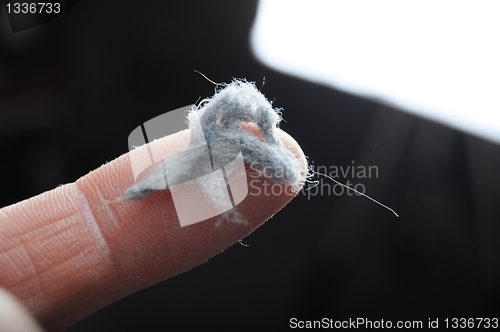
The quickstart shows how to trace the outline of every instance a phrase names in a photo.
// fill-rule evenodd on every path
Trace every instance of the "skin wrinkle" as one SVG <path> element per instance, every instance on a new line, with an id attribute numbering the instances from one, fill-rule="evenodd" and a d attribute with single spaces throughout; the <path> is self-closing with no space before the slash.
<path id="1" fill-rule="evenodd" d="M 71 186 L 74 190 L 74 196 L 78 198 L 78 201 L 74 204 L 79 204 L 83 209 L 84 220 L 88 222 L 88 224 L 99 244 L 105 256 L 108 261 L 110 260 L 110 253 L 109 246 L 105 238 L 102 233 L 94 215 L 84 194 L 81 192 L 77 186 Z M 102 200 L 102 196 L 99 192 L 98 195 L 101 199 L 101 206 L 107 206 L 103 199 Z M 113 216 L 113 214 L 109 213 L 109 209 L 105 209 L 108 214 L 109 215 Z M 70 196 L 69 197 L 72 201 L 75 199 Z"/>
<path id="2" fill-rule="evenodd" d="M 17 288 L 22 290 L 24 285 L 26 289 L 36 289 L 42 299 L 45 295 L 42 289 L 40 280 L 38 277 L 37 267 L 26 246 L 28 240 L 21 242 L 18 237 L 14 237 L 7 239 L 15 244 L 8 249 L 0 253 L 0 260 L 4 260 L 6 256 L 8 261 L 16 258 L 9 254 L 9 252 L 21 250 L 21 257 L 26 257 L 28 261 L 28 267 L 26 267 L 26 260 L 23 260 L 24 264 L 20 267 L 16 264 L 18 270 L 8 274 L 14 278 L 20 275 L 26 275 L 25 271 L 28 271 L 27 276 L 16 282 L 7 286 L 13 289 Z M 1 215 L 7 222 L 2 220 L 1 224 L 12 223 L 12 221 L 3 210 L 0 210 Z M 21 297 L 26 292 L 21 291 L 19 296 L 22 300 L 29 297 Z M 25 285 L 30 284 L 29 287 Z"/>
<path id="3" fill-rule="evenodd" d="M 30 261 L 31 269 L 18 265 L 19 260 L 18 258 L 24 254 L 26 255 L 26 250 L 21 246 L 19 246 L 3 253 L 2 254 L 5 259 L 3 263 L 9 265 L 14 266 L 14 272 L 19 272 L 18 275 L 21 275 L 17 279 L 13 277 L 10 279 L 13 279 L 13 283 L 9 283 L 10 280 L 7 278 L 4 285 L 5 287 L 14 288 L 28 281 L 32 278 L 31 276 L 36 274 L 36 271 L 34 269 L 34 265 Z M 10 252 L 15 250 L 19 251 L 21 248 L 22 254 L 20 255 L 15 253 L 13 254 Z"/>
<path id="4" fill-rule="evenodd" d="M 26 243 L 33 246 L 32 252 L 38 252 L 42 255 L 42 258 L 38 258 L 38 264 L 44 264 L 46 260 L 51 261 L 50 255 L 55 253 L 54 251 L 50 252 L 39 252 L 40 248 L 46 248 L 45 242 L 49 244 L 54 242 L 54 240 L 57 240 L 59 245 L 57 252 L 59 257 L 61 252 L 70 253 L 73 251 L 72 247 L 69 242 L 64 242 L 65 239 L 72 237 L 72 234 L 77 233 L 80 226 L 73 221 L 77 215 L 76 213 L 75 215 L 60 219 L 60 224 L 67 224 L 67 227 L 63 228 L 62 227 L 52 228 L 56 230 L 50 232 L 50 236 L 44 237 L 39 236 L 31 239 L 31 241 Z M 85 242 L 83 237 L 80 241 Z M 45 273 L 46 270 L 43 270 L 42 273 Z M 76 252 L 74 256 L 80 252 Z"/>
<path id="5" fill-rule="evenodd" d="M 22 286 L 32 281 L 36 282 L 38 291 L 42 290 L 40 286 L 40 281 L 36 266 L 25 245 L 22 244 L 17 247 L 11 250 L 21 250 L 24 255 L 22 256 L 27 257 L 30 268 L 26 278 L 19 280 L 13 284 L 5 285 L 12 289 L 17 288 L 22 288 Z M 6 253 L 5 253 L 8 258 L 12 257 Z M 26 267 L 22 266 L 23 271 L 25 271 Z M 21 270 L 20 273 L 15 275 L 24 274 Z"/>
<path id="6" fill-rule="evenodd" d="M 94 274 L 94 279 L 107 272 L 102 270 L 102 266 L 113 266 L 107 263 L 103 265 L 106 255 L 107 248 L 105 244 L 93 217 L 90 213 L 87 202 L 74 183 L 56 188 L 53 192 L 42 194 L 41 205 L 46 199 L 50 199 L 54 202 L 50 209 L 44 208 L 36 204 L 25 203 L 1 209 L 0 219 L 3 226 L 2 236 L 6 236 L 6 241 L 2 241 L 1 248 L 0 261 L 4 260 L 9 267 L 9 274 L 1 278 L 3 287 L 7 287 L 31 309 L 37 316 L 44 317 L 47 306 L 60 302 L 63 309 L 66 295 L 70 290 L 68 282 L 76 278 L 87 279 L 86 274 Z M 33 213 L 41 220 L 46 220 L 45 224 L 24 222 L 33 219 Z M 14 260 L 23 264 L 8 264 L 8 260 Z M 15 273 L 16 266 L 22 269 L 23 273 Z M 59 280 L 59 283 L 46 283 L 50 280 Z M 19 218 L 17 223 L 13 222 L 14 217 Z M 78 271 L 75 275 L 75 267 L 79 267 Z M 8 247 L 10 252 L 5 252 Z"/>
<path id="7" fill-rule="evenodd" d="M 2 239 L 2 241 L 0 241 L 0 256 L 6 253 L 12 249 L 14 249 L 20 244 L 15 242 L 12 246 L 4 248 L 1 246 L 4 246 L 6 242 L 7 241 L 3 241 L 4 236 L 3 232 L 3 228 L 1 233 L 0 231 L 0 239 Z M 1 223 L 0 224 L 3 225 L 7 223 L 11 224 L 13 223 L 7 215 L 3 210 L 0 210 L 0 219 Z M 13 239 L 17 240 L 19 239 L 15 238 Z"/>
<path id="8" fill-rule="evenodd" d="M 79 262 L 80 261 L 88 261 L 88 257 L 86 253 L 85 252 L 81 252 L 74 256 L 67 257 L 64 259 L 59 261 L 49 269 L 45 271 L 39 273 L 38 279 L 39 278 L 44 280 L 44 276 L 46 276 L 50 274 L 55 270 L 59 270 L 63 266 L 68 265 L 67 263 L 72 261 L 74 260 Z M 67 269 L 63 269 L 61 270 L 65 270 Z"/>
<path id="9" fill-rule="evenodd" d="M 2 213 L 5 217 L 6 222 L 2 222 L 2 224 L 15 224 L 17 227 L 5 227 L 5 229 L 2 229 L 2 235 L 10 239 L 14 238 L 18 239 L 19 237 L 30 233 L 33 231 L 38 231 L 37 225 L 30 225 L 33 227 L 22 227 L 28 225 L 21 224 L 20 226 L 13 221 L 7 214 L 12 211 L 11 207 L 6 207 Z M 16 205 L 15 212 L 19 211 L 21 218 L 25 219 L 30 216 L 28 214 L 28 209 L 25 209 L 23 205 L 24 205 L 25 201 L 22 201 L 20 206 Z M 47 225 L 58 220 L 47 220 Z M 6 230 L 9 232 L 5 234 Z"/>
<path id="10" fill-rule="evenodd" d="M 35 230 L 37 231 L 35 235 L 28 233 L 26 233 L 22 240 L 15 238 L 15 239 L 20 242 L 10 249 L 15 249 L 16 246 L 21 245 L 29 244 L 35 239 L 38 241 L 50 240 L 51 238 L 60 234 L 74 227 L 74 225 L 70 225 L 66 228 L 60 228 L 55 231 L 57 232 L 52 232 L 48 233 L 44 232 L 39 229 Z M 44 228 L 55 224 L 67 218 L 73 217 L 77 215 L 77 211 L 71 215 L 51 222 L 43 227 Z M 50 227 L 51 231 L 55 227 Z M 42 236 L 46 236 L 45 238 Z"/>
<path id="11" fill-rule="evenodd" d="M 15 239 L 19 242 L 16 245 L 24 244 L 26 242 L 32 241 L 33 237 L 38 237 L 45 234 L 44 230 L 45 228 L 53 230 L 53 224 L 59 223 L 63 220 L 67 218 L 75 216 L 79 211 L 74 211 L 73 213 L 60 217 L 56 217 L 50 218 L 44 223 L 43 227 L 39 227 L 35 222 L 31 228 L 25 227 L 27 228 L 9 228 L 10 232 L 7 235 L 10 240 Z M 21 206 L 20 210 L 23 218 L 32 218 L 29 215 L 24 212 L 30 210 L 28 209 L 24 210 Z M 1 212 L 5 217 L 8 222 L 12 222 L 2 210 Z M 4 210 L 9 211 L 9 206 Z M 13 230 L 15 231 L 17 229 L 19 230 L 17 232 L 12 232 Z M 49 233 L 50 236 L 54 235 L 53 233 Z M 39 212 L 43 214 L 43 211 Z"/>
<path id="12" fill-rule="evenodd" d="M 20 245 L 25 255 L 23 256 L 29 258 L 30 264 L 34 271 L 24 278 L 19 278 L 18 282 L 8 285 L 12 289 L 21 289 L 24 287 L 32 288 L 36 286 L 40 298 L 46 297 L 48 290 L 43 288 L 40 283 L 47 275 L 53 273 L 54 269 L 66 261 L 77 258 L 79 256 L 72 256 L 68 257 L 63 261 L 58 262 L 55 266 L 51 263 L 47 269 L 42 269 L 42 266 L 47 266 L 47 263 L 35 258 L 33 255 L 34 252 L 39 251 L 39 246 L 30 245 L 30 242 L 26 241 L 24 244 Z M 59 230 L 55 233 L 51 234 L 51 237 L 46 238 L 45 241 L 51 243 L 56 236 L 66 232 L 74 228 L 74 224 L 72 226 L 62 231 Z M 51 258 L 47 257 L 46 261 L 50 263 Z M 26 266 L 22 266 L 22 270 L 26 270 Z M 34 281 L 37 285 L 32 285 Z"/>
<path id="13" fill-rule="evenodd" d="M 168 254 L 163 257 L 173 263 L 173 271 L 170 272 L 174 275 L 181 272 L 178 264 L 175 252 L 170 244 L 170 237 L 168 233 L 168 228 L 172 223 L 172 215 L 164 216 L 169 220 L 153 226 L 161 228 L 155 234 L 165 234 L 161 242 L 152 241 L 146 241 L 147 245 L 131 247 L 127 250 L 122 249 L 130 240 L 130 232 L 136 230 L 139 225 L 132 224 L 124 225 L 120 220 L 125 217 L 121 214 L 124 209 L 120 207 L 129 205 L 129 201 L 125 200 L 109 200 L 103 195 L 98 187 L 85 185 L 84 181 L 77 181 L 76 183 L 80 190 L 86 196 L 90 208 L 95 215 L 99 214 L 98 220 L 107 220 L 101 215 L 104 213 L 108 216 L 112 214 L 117 222 L 119 230 L 115 227 L 111 227 L 111 222 L 105 225 L 101 225 L 101 231 L 105 239 L 109 236 L 108 242 L 110 253 L 110 262 L 116 274 L 116 279 L 122 283 L 124 288 L 134 288 L 130 285 L 144 284 L 145 282 L 140 276 L 144 275 L 146 270 L 152 268 L 146 265 L 151 257 L 142 255 L 152 250 L 148 247 L 163 246 Z M 113 183 L 116 177 L 122 177 L 123 173 L 127 174 L 131 173 L 130 164 L 124 163 L 118 172 L 108 173 L 99 181 L 106 187 L 106 183 Z M 133 257 L 125 257 L 120 254 L 129 251 L 134 252 Z M 141 207 L 144 211 L 139 214 L 142 216 L 147 215 L 147 204 Z M 132 204 L 132 211 L 127 215 L 135 215 L 134 209 L 137 207 Z M 142 237 L 141 233 L 133 236 Z M 125 236 L 119 236 L 123 231 Z M 146 286 L 142 286 L 136 289 L 140 289 Z M 101 207 L 106 204 L 106 208 Z"/>
<path id="14" fill-rule="evenodd" d="M 117 230 L 117 232 L 120 228 L 119 222 L 118 221 L 115 215 L 109 207 L 108 205 L 114 203 L 113 201 L 109 201 L 104 198 L 101 193 L 98 192 L 99 197 L 102 203 L 102 206 L 105 210 L 110 218 L 110 219 L 114 226 L 116 226 Z"/>
<path id="15" fill-rule="evenodd" d="M 84 200 L 89 213 L 91 214 L 95 224 L 93 227 L 99 229 L 99 235 L 102 239 L 105 244 L 106 255 L 106 259 L 108 263 L 107 267 L 111 269 L 110 273 L 118 280 L 124 283 L 124 287 L 126 287 L 128 283 L 126 282 L 127 278 L 117 266 L 111 247 L 102 230 L 102 226 L 99 225 L 95 216 L 95 212 L 92 212 L 93 205 L 91 205 L 90 201 L 85 193 L 79 185 L 79 180 L 74 183 L 75 190 L 78 194 L 82 196 Z M 96 195 L 99 199 L 101 206 L 107 206 L 103 209 L 106 211 L 106 215 L 111 216 L 116 220 L 115 226 L 118 226 L 118 229 L 120 229 L 118 220 L 115 214 L 112 210 L 108 204 L 109 201 L 105 199 L 101 192 L 96 188 L 90 188 Z M 99 209 L 99 206 L 95 207 Z M 99 219 L 102 220 L 107 220 L 105 219 Z"/>
<path id="16" fill-rule="evenodd" d="M 46 301 L 47 295 L 42 286 L 41 281 L 39 277 L 38 269 L 29 250 L 23 245 L 23 249 L 25 250 L 26 256 L 29 259 L 30 263 L 34 270 L 34 274 L 32 278 L 21 284 L 25 286 L 25 290 L 30 289 L 35 286 L 37 290 L 37 294 L 36 298 L 32 297 L 28 297 L 26 298 L 20 297 L 21 301 L 26 299 L 29 300 L 29 309 L 36 308 L 40 308 Z M 36 285 L 32 285 L 33 282 Z"/>

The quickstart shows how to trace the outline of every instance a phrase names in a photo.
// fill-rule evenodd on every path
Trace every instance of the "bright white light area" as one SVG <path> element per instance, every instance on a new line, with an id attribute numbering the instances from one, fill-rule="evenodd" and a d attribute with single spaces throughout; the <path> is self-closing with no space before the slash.
<path id="1" fill-rule="evenodd" d="M 485 138 L 500 143 L 500 1 L 443 1 L 439 0 L 427 1 L 355 1 L 316 0 L 302 1 L 280 0 L 260 0 L 251 38 L 252 47 L 258 59 L 277 70 L 363 96 L 380 99 L 399 108 Z"/>

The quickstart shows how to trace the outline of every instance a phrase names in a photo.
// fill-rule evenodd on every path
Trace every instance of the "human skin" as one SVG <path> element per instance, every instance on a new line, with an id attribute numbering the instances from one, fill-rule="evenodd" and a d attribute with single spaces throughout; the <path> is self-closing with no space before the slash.
<path id="1" fill-rule="evenodd" d="M 20 328 L 19 331 L 36 331 L 37 325 L 21 307 L 25 307 L 47 331 L 59 331 L 105 306 L 132 293 L 186 271 L 204 262 L 249 234 L 286 205 L 296 195 L 288 190 L 281 190 L 279 196 L 249 196 L 237 207 L 248 223 L 243 224 L 230 221 L 217 222 L 219 217 L 214 218 L 185 227 L 179 225 L 171 195 L 168 190 L 156 192 L 138 203 L 123 198 L 124 191 L 134 183 L 129 156 L 126 154 L 70 183 L 0 210 L 0 286 L 19 300 L 22 306 L 16 307 L 16 300 L 0 290 L 0 330 L 4 331 L 4 319 L 23 322 L 33 327 Z M 183 151 L 189 146 L 189 129 L 150 143 L 159 147 L 164 158 Z M 301 148 L 293 138 L 283 131 L 276 129 L 276 133 L 286 146 L 301 162 L 304 180 L 307 164 Z M 257 136 L 261 134 L 254 124 L 244 123 L 242 128 Z M 272 180 L 262 178 L 262 186 Z M 14 312 L 8 316 L 5 307 Z"/>

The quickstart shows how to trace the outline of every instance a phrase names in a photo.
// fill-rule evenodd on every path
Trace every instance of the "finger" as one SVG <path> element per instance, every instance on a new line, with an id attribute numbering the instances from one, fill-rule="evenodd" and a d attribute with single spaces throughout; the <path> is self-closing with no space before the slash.
<path id="1" fill-rule="evenodd" d="M 230 222 L 216 223 L 214 218 L 185 227 L 179 225 L 170 190 L 159 191 L 139 202 L 123 199 L 123 192 L 134 183 L 129 157 L 127 153 L 72 183 L 0 210 L 0 284 L 19 298 L 48 330 L 60 330 L 99 309 L 127 295 L 192 268 L 225 249 L 247 235 L 287 204 L 296 194 L 288 190 L 283 190 L 277 195 L 248 195 L 238 206 L 238 211 L 248 220 L 245 224 Z M 184 151 L 189 145 L 189 131 L 185 130 L 149 144 L 162 158 Z M 306 161 L 298 144 L 285 132 L 277 131 L 284 144 L 301 160 L 305 176 Z M 261 179 L 257 186 L 269 186 L 269 179 Z"/>
<path id="2" fill-rule="evenodd" d="M 0 287 L 0 331 L 5 332 L 43 332 L 41 327 L 34 318 L 23 306 L 16 298 Z"/>

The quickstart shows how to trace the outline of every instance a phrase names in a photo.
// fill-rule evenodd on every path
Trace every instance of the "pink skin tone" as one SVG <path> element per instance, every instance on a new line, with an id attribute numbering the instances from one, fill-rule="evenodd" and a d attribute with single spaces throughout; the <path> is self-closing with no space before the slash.
<path id="1" fill-rule="evenodd" d="M 29 313 L 48 331 L 59 331 L 105 306 L 125 296 L 190 269 L 222 251 L 250 233 L 285 206 L 296 194 L 283 189 L 281 196 L 248 196 L 237 208 L 249 223 L 244 225 L 228 221 L 215 225 L 218 217 L 185 227 L 180 227 L 169 190 L 156 192 L 138 203 L 123 198 L 124 191 L 134 182 L 128 155 L 124 155 L 73 182 L 0 210 L 0 286 L 15 297 L 10 297 L 0 289 L 0 330 L 8 331 L 2 323 L 9 321 L 13 324 L 29 324 L 19 329 L 23 331 L 38 331 L 39 327 Z M 186 130 L 150 143 L 160 145 L 165 157 L 187 149 L 190 132 Z M 307 165 L 303 152 L 295 140 L 286 133 L 278 129 L 278 136 L 302 163 L 304 180 Z M 254 124 L 244 123 L 243 128 L 258 137 L 263 135 Z M 269 180 L 262 178 L 261 186 L 269 185 Z"/>

